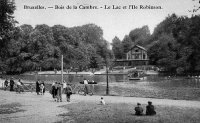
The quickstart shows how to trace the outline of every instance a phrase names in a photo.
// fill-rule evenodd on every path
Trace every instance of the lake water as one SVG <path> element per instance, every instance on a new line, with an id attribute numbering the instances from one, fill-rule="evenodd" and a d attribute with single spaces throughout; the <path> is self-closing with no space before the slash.
<path id="1" fill-rule="evenodd" d="M 176 99 L 192 100 L 196 100 L 200 101 L 200 79 L 186 79 L 186 77 L 180 77 L 168 78 L 164 76 L 160 76 L 156 75 L 149 76 L 148 75 L 146 80 L 130 81 L 128 80 L 127 75 L 120 74 L 116 75 L 112 74 L 108 76 L 109 84 L 109 94 L 112 95 L 126 96 L 143 97 L 159 98 Z M 93 80 L 98 83 L 94 87 L 95 94 L 101 95 L 105 95 L 106 93 L 106 75 L 64 75 L 64 80 L 76 84 L 83 80 L 85 78 L 89 80 Z M 15 76 L 15 78 L 19 77 L 25 82 L 34 82 L 38 79 L 50 84 L 53 82 L 57 81 L 61 81 L 61 76 L 59 75 L 37 75 L 39 76 L 31 75 L 23 75 L 19 76 Z"/>

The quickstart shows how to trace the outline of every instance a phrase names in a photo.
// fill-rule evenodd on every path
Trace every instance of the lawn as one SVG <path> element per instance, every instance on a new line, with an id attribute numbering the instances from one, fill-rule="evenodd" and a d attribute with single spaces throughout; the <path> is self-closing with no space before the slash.
<path id="1" fill-rule="evenodd" d="M 59 115 L 64 117 L 64 121 L 69 121 L 69 117 L 70 117 L 77 123 L 199 123 L 200 119 L 200 109 L 189 108 L 177 107 L 160 106 L 156 106 L 156 109 L 157 115 L 151 116 L 145 116 L 147 115 L 139 116 L 135 116 L 134 113 L 134 108 L 136 105 L 125 103 L 115 104 L 117 103 L 102 105 L 100 105 L 96 103 L 80 102 L 78 103 L 74 103 L 63 106 L 62 107 L 66 108 L 70 111 L 69 113 L 61 114 Z M 145 108 L 146 105 L 141 105 Z"/>

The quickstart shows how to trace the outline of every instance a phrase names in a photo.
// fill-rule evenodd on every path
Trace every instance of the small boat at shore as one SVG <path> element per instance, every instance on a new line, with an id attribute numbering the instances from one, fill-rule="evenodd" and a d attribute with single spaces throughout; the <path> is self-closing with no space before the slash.
<path id="1" fill-rule="evenodd" d="M 128 79 L 131 80 L 145 80 L 146 79 L 146 75 L 144 70 L 140 70 L 134 69 L 129 71 L 128 72 Z"/>

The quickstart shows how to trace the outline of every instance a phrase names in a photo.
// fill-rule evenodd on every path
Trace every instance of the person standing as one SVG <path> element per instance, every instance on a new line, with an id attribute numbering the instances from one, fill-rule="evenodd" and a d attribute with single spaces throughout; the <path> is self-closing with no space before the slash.
<path id="1" fill-rule="evenodd" d="M 88 95 L 88 82 L 84 77 L 83 84 L 84 84 L 85 94 L 84 93 L 85 97 L 87 93 Z"/>
<path id="2" fill-rule="evenodd" d="M 67 102 L 70 102 L 70 97 L 72 94 L 72 89 L 69 83 L 68 83 L 65 89 L 65 91 Z"/>
<path id="3" fill-rule="evenodd" d="M 62 87 L 61 83 L 58 83 L 57 86 L 57 102 L 60 102 L 58 101 L 62 102 Z"/>
<path id="4" fill-rule="evenodd" d="M 40 81 L 38 79 L 36 82 L 36 91 L 37 95 L 39 95 L 40 89 Z"/>
<path id="5" fill-rule="evenodd" d="M 44 84 L 42 83 L 41 82 L 40 87 L 41 95 L 44 95 Z"/>
<path id="6" fill-rule="evenodd" d="M 17 92 L 20 93 L 21 93 L 21 88 L 22 84 L 21 86 L 21 81 L 20 78 L 18 82 L 16 82 L 17 88 Z"/>
<path id="7" fill-rule="evenodd" d="M 63 92 L 61 93 L 65 93 L 67 85 L 66 81 L 64 79 L 63 84 Z"/>
<path id="8" fill-rule="evenodd" d="M 55 101 L 56 101 L 57 91 L 56 86 L 57 82 L 53 83 L 52 82 L 51 93 L 54 100 Z"/>
<path id="9" fill-rule="evenodd" d="M 10 81 L 10 91 L 14 91 L 14 83 L 15 83 L 13 79 L 13 76 Z"/>
<path id="10" fill-rule="evenodd" d="M 8 85 L 8 80 L 7 77 L 4 83 L 4 89 L 6 92 Z"/>

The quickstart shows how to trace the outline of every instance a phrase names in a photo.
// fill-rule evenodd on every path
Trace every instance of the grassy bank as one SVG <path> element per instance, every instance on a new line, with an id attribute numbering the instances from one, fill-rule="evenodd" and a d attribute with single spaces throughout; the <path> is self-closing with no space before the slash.
<path id="1" fill-rule="evenodd" d="M 6 104 L 0 105 L 0 114 L 9 114 L 19 112 L 26 111 L 19 108 L 22 106 L 20 103 L 12 103 L 10 104 Z"/>
<path id="2" fill-rule="evenodd" d="M 153 116 L 135 116 L 134 113 L 134 108 L 136 105 L 129 104 L 125 103 L 116 104 L 116 103 L 107 104 L 103 106 L 104 105 L 98 105 L 97 103 L 79 102 L 80 103 L 75 103 L 64 106 L 63 107 L 68 109 L 71 112 L 64 114 L 59 114 L 65 118 L 67 119 L 63 121 L 67 122 L 68 121 L 70 116 L 76 123 L 199 123 L 200 119 L 200 109 L 188 108 L 178 107 L 160 106 L 156 106 L 157 115 Z M 145 104 L 141 106 L 145 107 Z"/>

